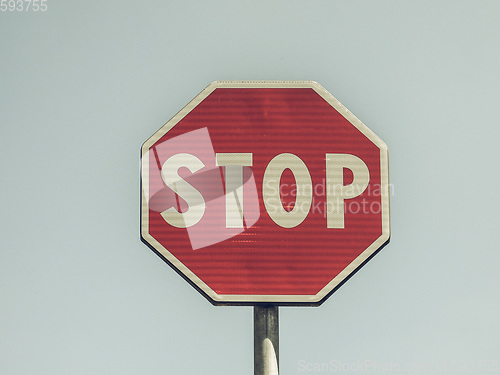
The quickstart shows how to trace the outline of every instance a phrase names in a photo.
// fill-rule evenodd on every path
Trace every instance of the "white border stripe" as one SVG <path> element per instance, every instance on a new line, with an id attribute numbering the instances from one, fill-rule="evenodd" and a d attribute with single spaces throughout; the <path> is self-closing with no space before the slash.
<path id="1" fill-rule="evenodd" d="M 269 303 L 314 304 L 322 301 L 325 297 L 348 277 L 382 246 L 390 239 L 390 210 L 389 197 L 390 191 L 389 178 L 388 149 L 385 143 L 324 88 L 314 81 L 215 81 L 208 86 L 142 145 L 142 152 L 141 175 L 142 179 L 141 228 L 142 237 L 168 261 L 183 274 L 211 299 L 217 303 Z M 149 184 L 149 148 L 169 131 L 200 103 L 217 88 L 312 88 L 354 126 L 380 149 L 381 194 L 382 210 L 382 235 L 377 239 L 339 274 L 315 295 L 220 295 L 215 292 L 155 239 L 149 233 L 148 208 Z"/>

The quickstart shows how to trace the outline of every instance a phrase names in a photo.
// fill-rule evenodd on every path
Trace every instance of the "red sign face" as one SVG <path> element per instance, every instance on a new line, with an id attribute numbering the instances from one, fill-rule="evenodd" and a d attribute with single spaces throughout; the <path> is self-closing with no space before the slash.
<path id="1" fill-rule="evenodd" d="M 390 240 L 388 153 L 387 146 L 319 84 L 312 82 L 215 82 L 210 85 L 148 140 L 142 147 L 141 239 L 214 304 L 243 304 L 266 303 L 300 305 L 316 305 L 322 302 L 373 255 Z"/>

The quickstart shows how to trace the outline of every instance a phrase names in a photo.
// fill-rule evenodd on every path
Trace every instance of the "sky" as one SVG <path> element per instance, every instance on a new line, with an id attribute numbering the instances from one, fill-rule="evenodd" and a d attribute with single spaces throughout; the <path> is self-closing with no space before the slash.
<path id="1" fill-rule="evenodd" d="M 214 307 L 140 241 L 140 146 L 213 80 L 313 80 L 320 83 L 388 145 L 390 155 L 391 203 L 391 242 L 320 307 L 280 307 L 280 374 L 500 374 L 500 321 L 498 223 L 500 178 L 498 172 L 498 88 L 500 84 L 500 4 L 495 0 L 430 0 L 196 1 L 46 1 L 46 11 L 21 11 L 0 11 L 0 373 L 9 375 L 102 374 L 253 374 L 253 307 Z"/>

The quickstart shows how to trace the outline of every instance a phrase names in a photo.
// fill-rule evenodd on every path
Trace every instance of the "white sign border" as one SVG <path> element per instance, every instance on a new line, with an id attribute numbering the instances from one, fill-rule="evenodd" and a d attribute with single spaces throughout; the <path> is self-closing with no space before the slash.
<path id="1" fill-rule="evenodd" d="M 389 158 L 387 145 L 372 131 L 355 116 L 321 85 L 314 81 L 215 81 L 208 86 L 144 143 L 141 150 L 141 234 L 143 241 L 159 254 L 197 289 L 214 304 L 229 305 L 267 304 L 282 305 L 319 305 L 373 256 L 379 250 L 390 241 L 390 208 L 389 197 L 390 193 L 389 174 Z M 149 233 L 149 225 L 148 216 L 149 210 L 147 197 L 149 193 L 149 149 L 154 144 L 217 88 L 311 88 L 341 114 L 345 118 L 380 149 L 380 167 L 381 177 L 382 235 L 377 239 L 342 271 L 315 295 L 240 295 L 218 294 L 213 290 L 153 237 Z"/>

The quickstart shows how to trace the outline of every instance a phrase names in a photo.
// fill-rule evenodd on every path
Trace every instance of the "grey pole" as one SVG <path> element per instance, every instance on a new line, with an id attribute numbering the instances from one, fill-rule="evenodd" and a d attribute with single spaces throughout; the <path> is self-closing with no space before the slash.
<path id="1" fill-rule="evenodd" d="M 278 306 L 268 305 L 264 306 L 254 306 L 254 375 L 278 375 L 279 351 L 279 315 Z"/>

